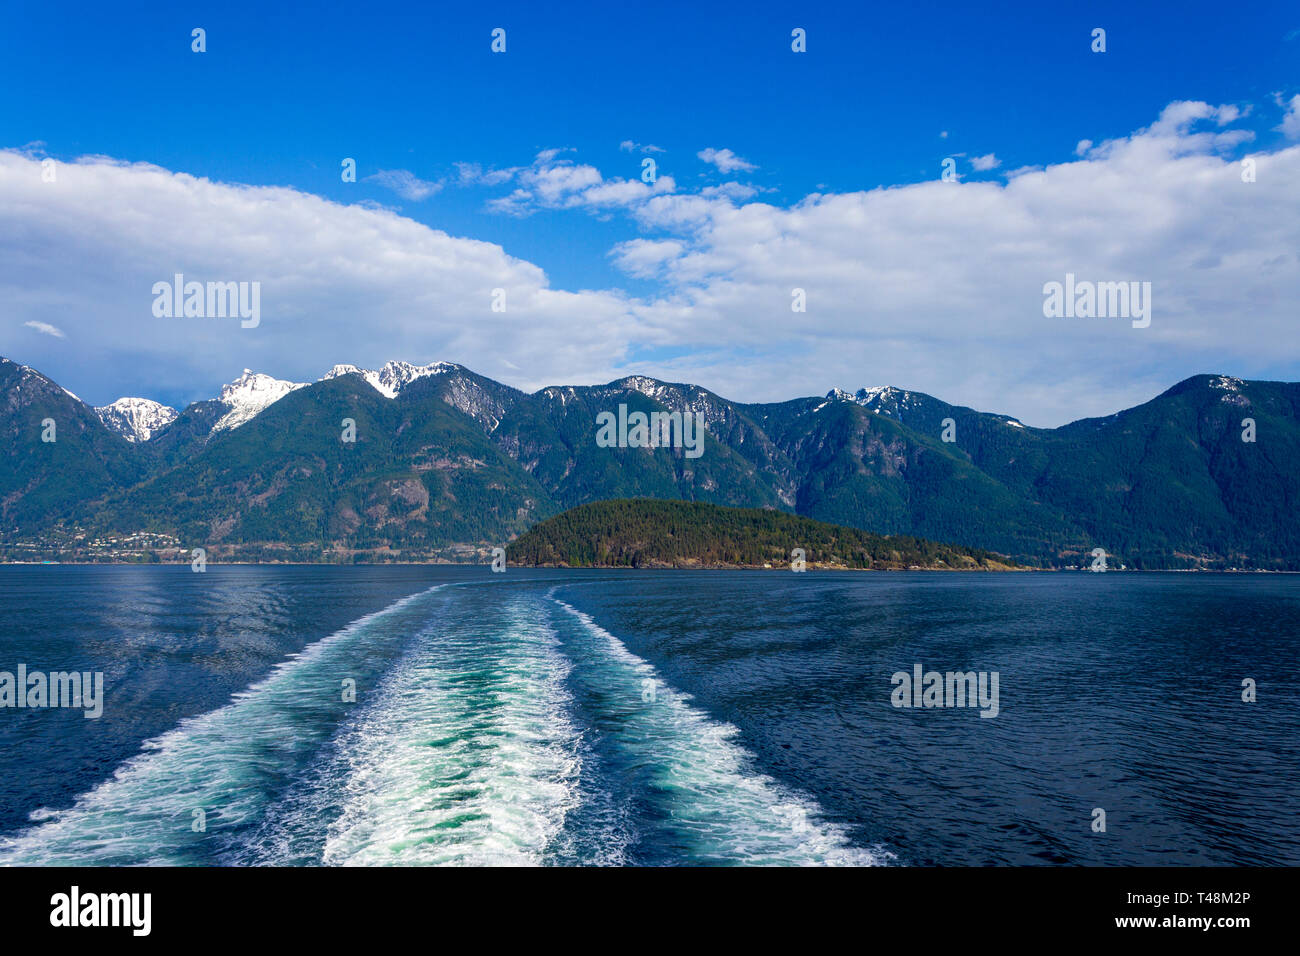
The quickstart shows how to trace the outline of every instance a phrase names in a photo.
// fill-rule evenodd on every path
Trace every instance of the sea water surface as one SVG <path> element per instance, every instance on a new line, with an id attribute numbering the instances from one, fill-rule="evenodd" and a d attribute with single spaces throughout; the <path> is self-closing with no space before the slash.
<path id="1" fill-rule="evenodd" d="M 1300 864 L 1300 664 L 1300 577 L 1265 575 L 578 571 L 434 567 L 210 566 L 202 575 L 181 567 L 0 567 L 0 671 L 103 671 L 104 716 L 89 720 L 78 710 L 0 708 L 0 864 L 395 865 L 450 864 L 945 864 Z M 892 674 L 923 670 L 997 672 L 1000 707 L 990 720 L 976 707 L 896 708 Z M 1245 680 L 1257 688 L 1253 703 L 1241 699 Z"/>

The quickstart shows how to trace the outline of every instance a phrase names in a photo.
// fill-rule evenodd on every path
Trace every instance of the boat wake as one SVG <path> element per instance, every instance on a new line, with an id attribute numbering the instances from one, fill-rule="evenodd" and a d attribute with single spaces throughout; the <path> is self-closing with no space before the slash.
<path id="1" fill-rule="evenodd" d="M 149 864 L 338 865 L 878 864 L 889 860 L 881 850 L 856 847 L 812 799 L 760 772 L 734 726 L 713 720 L 586 614 L 540 590 L 439 586 L 404 599 L 343 629 L 285 661 L 222 708 L 182 721 L 65 810 L 34 812 L 31 827 L 0 840 L 0 864 L 134 865 Z M 355 681 L 355 702 L 340 690 Z"/>

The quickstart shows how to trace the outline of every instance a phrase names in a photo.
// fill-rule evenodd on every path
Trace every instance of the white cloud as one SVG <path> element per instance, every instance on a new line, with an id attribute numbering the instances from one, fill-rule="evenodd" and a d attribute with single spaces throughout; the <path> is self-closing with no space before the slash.
<path id="1" fill-rule="evenodd" d="M 1220 127 L 1236 121 L 1243 117 L 1249 110 L 1244 111 L 1236 105 L 1230 104 L 1219 106 L 1215 119 L 1216 122 Z"/>
<path id="2" fill-rule="evenodd" d="M 1300 93 L 1292 97 L 1287 107 L 1282 122 L 1278 128 L 1289 140 L 1300 140 Z"/>
<path id="3" fill-rule="evenodd" d="M 1094 159 L 1106 158 L 1112 150 L 1129 148 L 1132 142 L 1137 141 L 1159 150 L 1174 150 L 1173 156 L 1213 152 L 1226 153 L 1253 139 L 1255 134 L 1248 130 L 1230 130 L 1219 133 L 1209 131 L 1193 132 L 1192 128 L 1202 122 L 1214 122 L 1219 128 L 1235 120 L 1240 114 L 1239 108 L 1231 104 L 1215 107 L 1199 101 L 1176 101 L 1165 107 L 1155 123 L 1132 136 L 1094 144 L 1084 139 L 1076 149 L 1076 155 Z"/>
<path id="4" fill-rule="evenodd" d="M 620 150 L 629 152 L 652 153 L 661 153 L 666 151 L 662 148 L 651 144 L 640 144 L 630 140 L 625 140 L 620 143 Z"/>
<path id="5" fill-rule="evenodd" d="M 658 266 L 678 293 L 649 309 L 655 328 L 688 314 L 700 350 L 723 346 L 743 321 L 744 342 L 790 343 L 780 358 L 758 359 L 707 375 L 702 363 L 682 361 L 673 370 L 677 378 L 696 374 L 724 393 L 742 393 L 752 380 L 806 378 L 803 368 L 843 368 L 842 382 L 902 384 L 1044 425 L 1106 412 L 1151 397 L 1185 375 L 1227 368 L 1294 379 L 1300 341 L 1291 331 L 1300 294 L 1300 195 L 1291 185 L 1300 174 L 1300 147 L 1257 155 L 1259 181 L 1243 185 L 1238 164 L 1224 153 L 1251 137 L 1247 130 L 1197 132 L 1197 122 L 1222 118 L 1225 112 L 1205 104 L 1176 103 L 1146 130 L 1085 149 L 1087 159 L 1023 170 L 1007 183 L 926 184 L 810 198 L 787 208 L 754 202 L 740 207 L 683 196 L 658 197 L 638 211 L 647 224 L 688 234 L 687 249 Z M 1066 271 L 1098 280 L 1151 280 L 1155 289 L 1152 327 L 1138 330 L 1123 321 L 1045 320 L 1041 312 L 1043 282 L 1063 279 Z M 807 290 L 808 313 L 789 313 L 791 288 Z"/>
<path id="6" fill-rule="evenodd" d="M 41 182 L 39 161 L 0 150 L 0 296 L 16 321 L 55 322 L 78 347 L 53 350 L 6 336 L 0 326 L 0 353 L 33 365 L 89 399 L 106 402 L 123 394 L 177 393 L 191 399 L 208 397 L 247 367 L 295 381 L 314 380 L 339 361 L 373 368 L 390 359 L 459 361 L 487 375 L 539 387 L 553 382 L 613 378 L 628 343 L 642 338 L 625 296 L 617 291 L 570 292 L 552 288 L 544 271 L 491 243 L 451 236 L 387 210 L 339 204 L 289 188 L 228 185 L 147 165 L 88 160 L 61 164 L 57 189 Z M 152 284 L 171 281 L 176 272 L 189 281 L 258 281 L 261 289 L 261 324 L 244 330 L 238 320 L 154 317 Z M 490 311 L 495 288 L 506 290 L 506 313 Z M 506 361 L 528 370 L 526 378 L 507 373 Z"/>
<path id="7" fill-rule="evenodd" d="M 705 187 L 699 191 L 699 195 L 705 197 L 723 197 L 735 201 L 743 201 L 751 198 L 758 193 L 758 189 L 752 186 L 735 182 L 727 182 L 718 185 Z"/>
<path id="8" fill-rule="evenodd" d="M 757 166 L 748 162 L 737 155 L 729 148 L 723 149 L 706 148 L 697 154 L 698 158 L 705 162 L 713 165 L 724 174 L 729 174 L 738 170 L 748 172 L 756 170 Z"/>
<path id="9" fill-rule="evenodd" d="M 594 210 L 634 207 L 655 195 L 672 192 L 677 186 L 671 176 L 659 176 L 652 185 L 639 180 L 607 179 L 593 166 L 559 158 L 561 150 L 549 149 L 539 153 L 531 166 L 519 171 L 516 177 L 517 188 L 506 196 L 491 200 L 486 204 L 491 211 L 525 217 L 540 208 L 556 209 L 583 208 Z"/>
<path id="10" fill-rule="evenodd" d="M 494 186 L 507 182 L 519 172 L 520 167 L 513 167 L 500 169 L 492 168 L 484 169 L 479 163 L 457 162 L 454 164 L 457 170 L 458 183 L 465 186 L 474 185 L 480 185 Z"/>
<path id="11" fill-rule="evenodd" d="M 628 274 L 641 278 L 652 278 L 660 272 L 664 264 L 681 256 L 687 246 L 679 240 L 658 240 L 636 239 L 618 244 L 611 254 L 618 267 Z"/>
<path id="12" fill-rule="evenodd" d="M 24 326 L 43 334 L 58 338 L 65 338 L 65 333 L 57 327 L 48 323 L 34 320 L 24 322 Z"/>
<path id="13" fill-rule="evenodd" d="M 1246 377 L 1300 378 L 1300 338 L 1293 334 L 1300 283 L 1300 145 L 1255 153 L 1257 180 L 1243 184 L 1235 150 L 1250 138 L 1223 107 L 1175 102 L 1144 130 L 1082 147 L 1078 158 L 1018 170 L 1004 182 L 924 183 L 839 194 L 815 194 L 787 206 L 720 191 L 686 193 L 664 176 L 653 185 L 610 178 L 551 149 L 519 174 L 506 200 L 525 212 L 543 207 L 626 215 L 635 233 L 612 247 L 609 261 L 629 275 L 658 285 L 641 298 L 616 289 L 552 290 L 543 270 L 490 243 L 452 237 L 386 210 L 344 206 L 289 189 L 222 185 L 149 166 L 90 160 L 61 165 L 58 189 L 40 183 L 39 163 L 15 153 L 0 153 L 0 294 L 13 318 L 57 323 L 77 346 L 46 349 L 23 340 L 18 358 L 93 399 L 148 393 L 156 385 L 208 394 L 246 366 L 301 382 L 342 361 L 372 366 L 391 358 L 456 361 L 520 387 L 602 381 L 633 370 L 702 384 L 738 400 L 778 400 L 842 385 L 896 384 L 1043 425 L 1102 414 L 1148 399 L 1188 374 L 1214 371 Z M 198 280 L 261 280 L 263 324 L 254 331 L 217 320 L 154 320 L 149 287 L 177 272 Z M 1098 281 L 1151 281 L 1155 300 L 1150 328 L 1134 330 L 1127 321 L 1044 319 L 1042 285 L 1067 273 Z M 627 363 L 626 356 L 650 348 L 685 355 L 674 361 Z M 507 313 L 490 312 L 491 289 L 507 289 Z M 791 289 L 806 289 L 808 312 L 790 313 Z"/>
<path id="14" fill-rule="evenodd" d="M 443 183 L 423 180 L 406 170 L 381 170 L 375 174 L 365 177 L 365 181 L 373 182 L 396 193 L 403 198 L 412 201 L 421 201 L 434 195 L 443 188 Z"/>
<path id="15" fill-rule="evenodd" d="M 992 153 L 981 156 L 971 157 L 970 162 L 973 169 L 977 171 L 986 171 L 994 169 L 1001 165 L 1001 161 Z"/>
<path id="16" fill-rule="evenodd" d="M 554 205 L 587 188 L 602 183 L 602 176 L 594 166 L 563 162 L 552 165 L 545 165 L 532 169 L 520 177 L 526 188 L 530 187 L 542 203 Z"/>

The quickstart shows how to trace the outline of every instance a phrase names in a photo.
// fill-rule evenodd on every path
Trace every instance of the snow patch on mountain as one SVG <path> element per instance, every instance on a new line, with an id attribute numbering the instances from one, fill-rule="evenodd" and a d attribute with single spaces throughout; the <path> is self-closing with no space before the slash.
<path id="1" fill-rule="evenodd" d="M 46 383 L 50 386 L 59 389 L 76 401 L 83 402 L 80 398 L 69 390 L 56 383 L 33 368 L 22 364 L 16 363 L 4 357 L 0 357 L 0 363 L 12 365 L 19 369 L 20 381 L 20 388 L 22 382 L 35 381 Z"/>
<path id="2" fill-rule="evenodd" d="M 835 388 L 826 394 L 827 400 L 850 401 L 879 413 L 889 415 L 908 408 L 913 404 L 912 393 L 893 386 L 874 386 L 860 389 L 852 394 L 843 389 Z"/>
<path id="3" fill-rule="evenodd" d="M 576 398 L 576 392 L 573 387 L 569 387 L 549 386 L 541 389 L 538 393 L 552 400 L 558 399 L 561 403 L 561 407 L 567 407 L 568 401 L 572 398 Z"/>
<path id="4" fill-rule="evenodd" d="M 859 389 L 853 398 L 857 403 L 866 406 L 884 399 L 889 399 L 899 395 L 906 395 L 907 393 L 892 386 L 875 386 Z"/>
<path id="5" fill-rule="evenodd" d="M 1231 376 L 1221 375 L 1213 379 L 1210 383 L 1210 388 L 1222 390 L 1226 393 L 1221 396 L 1219 402 L 1244 408 L 1251 405 L 1250 401 L 1242 391 L 1245 385 L 1243 380 Z"/>
<path id="6" fill-rule="evenodd" d="M 367 370 L 350 364 L 336 365 L 322 377 L 322 381 L 350 374 L 358 374 L 379 393 L 389 399 L 394 399 L 413 382 L 432 376 L 448 376 L 446 388 L 442 389 L 441 397 L 445 403 L 480 422 L 490 434 L 495 431 L 511 400 L 484 386 L 476 377 L 454 363 L 437 362 L 422 366 L 400 361 L 390 361 L 378 370 Z"/>
<path id="7" fill-rule="evenodd" d="M 1211 380 L 1210 387 L 1212 388 L 1235 392 L 1245 385 L 1244 381 L 1238 378 L 1222 375 Z"/>
<path id="8" fill-rule="evenodd" d="M 453 370 L 455 366 L 449 363 L 438 362 L 423 366 L 417 366 L 403 361 L 389 361 L 379 372 L 380 383 L 392 392 L 393 397 L 412 382 L 425 377 L 443 374 Z"/>
<path id="9" fill-rule="evenodd" d="M 859 404 L 868 405 L 878 401 L 883 398 L 889 398 L 908 395 L 907 391 L 891 386 L 873 386 L 858 389 L 856 393 L 851 393 L 846 390 L 838 388 L 831 389 L 825 397 L 830 400 L 853 401 Z"/>
<path id="10" fill-rule="evenodd" d="M 652 399 L 659 400 L 666 394 L 674 389 L 657 380 L 644 376 L 634 375 L 623 378 L 614 384 L 629 390 L 636 391 Z"/>
<path id="11" fill-rule="evenodd" d="M 407 386 L 420 378 L 447 373 L 456 367 L 450 363 L 438 362 L 422 366 L 418 366 L 404 361 L 389 361 L 380 370 L 366 370 L 353 365 L 336 365 L 322 377 L 322 381 L 348 374 L 360 374 L 369 384 L 386 397 L 392 399 Z"/>
<path id="12" fill-rule="evenodd" d="M 395 392 L 391 392 L 381 382 L 379 372 L 360 368 L 349 364 L 337 364 L 322 377 L 321 381 L 329 380 L 350 374 L 359 374 L 377 391 L 389 398 L 395 397 Z"/>
<path id="13" fill-rule="evenodd" d="M 276 379 L 270 376 L 245 369 L 242 375 L 232 383 L 223 386 L 217 400 L 231 408 L 213 427 L 212 433 L 233 429 L 248 422 L 262 411 L 294 390 L 305 387 L 309 383 L 295 383 Z"/>
<path id="14" fill-rule="evenodd" d="M 133 397 L 123 397 L 105 406 L 95 407 L 94 411 L 107 428 L 131 442 L 147 442 L 154 435 L 176 419 L 179 413 L 176 409 L 148 399 Z"/>
<path id="15" fill-rule="evenodd" d="M 726 404 L 716 401 L 714 396 L 698 386 L 666 383 L 643 375 L 632 375 L 598 388 L 596 393 L 612 397 L 623 391 L 635 391 L 661 404 L 672 412 L 695 415 L 703 415 L 705 424 L 711 429 L 731 421 L 730 407 Z M 746 440 L 743 433 L 733 438 L 738 444 Z"/>

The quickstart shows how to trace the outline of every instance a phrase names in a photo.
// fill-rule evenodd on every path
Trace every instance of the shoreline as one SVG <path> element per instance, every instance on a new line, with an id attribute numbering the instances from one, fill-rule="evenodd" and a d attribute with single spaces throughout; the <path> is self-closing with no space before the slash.
<path id="1" fill-rule="evenodd" d="M 928 567 L 856 568 L 839 565 L 808 564 L 806 571 L 890 573 L 910 572 L 1003 574 L 1025 572 L 1048 573 L 1094 573 L 1085 568 L 1019 566 L 994 568 Z M 585 571 L 602 570 L 635 572 L 648 571 L 768 571 L 798 573 L 787 567 L 748 565 L 648 565 L 640 567 L 621 565 L 597 566 L 572 566 L 565 564 L 548 564 L 530 565 L 507 563 L 507 568 L 522 570 L 531 569 Z M 209 566 L 228 567 L 439 567 L 489 568 L 489 562 L 415 561 L 353 562 L 224 561 L 208 561 Z M 0 561 L 0 567 L 50 567 L 61 566 L 84 567 L 186 567 L 190 562 L 95 561 Z M 1164 569 L 1108 568 L 1105 574 L 1167 574 L 1300 575 L 1300 570 L 1248 569 L 1212 569 L 1204 568 Z"/>

